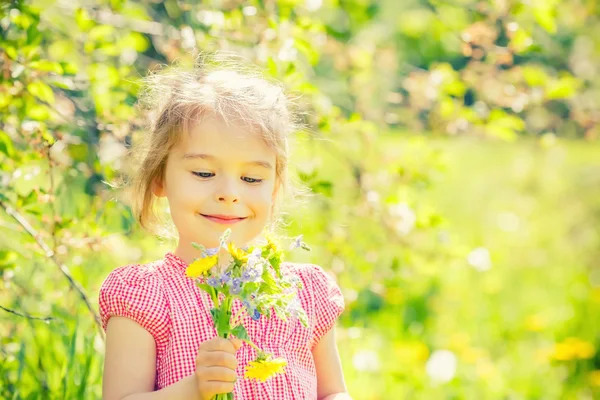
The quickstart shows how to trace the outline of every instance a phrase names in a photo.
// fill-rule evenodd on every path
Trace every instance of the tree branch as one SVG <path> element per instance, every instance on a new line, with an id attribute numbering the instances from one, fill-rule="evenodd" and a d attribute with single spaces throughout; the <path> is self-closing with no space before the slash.
<path id="1" fill-rule="evenodd" d="M 67 279 L 70 285 L 79 295 L 94 318 L 97 327 L 101 337 L 104 341 L 105 336 L 102 327 L 99 315 L 95 312 L 93 307 L 83 288 L 72 276 L 67 266 L 58 261 L 54 252 L 42 239 L 40 235 L 26 219 L 17 211 L 0 199 L 0 205 L 6 212 L 9 215 L 18 222 L 37 243 L 44 253 L 45 257 L 52 261 L 57 266 L 61 272 Z"/>
<path id="2" fill-rule="evenodd" d="M 36 317 L 10 309 L 4 307 L 0 305 L 0 309 L 4 310 L 5 311 L 19 316 L 22 317 L 33 320 L 39 320 L 44 321 L 48 323 L 52 320 L 56 319 L 52 317 Z"/>

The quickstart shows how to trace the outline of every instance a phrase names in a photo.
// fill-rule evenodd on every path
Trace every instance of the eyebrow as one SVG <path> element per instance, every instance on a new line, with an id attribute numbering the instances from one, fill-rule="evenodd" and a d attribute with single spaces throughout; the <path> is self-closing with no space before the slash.
<path id="1" fill-rule="evenodd" d="M 187 153 L 183 155 L 183 159 L 185 160 L 190 159 L 216 160 L 216 157 L 208 154 L 191 153 Z M 244 162 L 244 164 L 249 165 L 253 165 L 260 166 L 267 169 L 273 169 L 272 165 L 269 162 L 258 160 L 254 161 L 250 161 Z"/>

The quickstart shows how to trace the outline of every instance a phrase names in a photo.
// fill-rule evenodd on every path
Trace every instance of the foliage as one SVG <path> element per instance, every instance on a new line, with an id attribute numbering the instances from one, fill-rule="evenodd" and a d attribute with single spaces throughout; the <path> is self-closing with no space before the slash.
<path id="1" fill-rule="evenodd" d="M 348 307 L 340 322 L 340 346 L 349 388 L 356 398 L 588 398 L 598 394 L 600 364 L 594 315 L 598 314 L 598 192 L 598 158 L 576 159 L 598 148 L 562 143 L 562 138 L 595 139 L 599 133 L 599 5 L 595 1 L 355 0 L 216 1 L 212 2 L 98 0 L 94 2 L 35 0 L 0 3 L 0 265 L 5 289 L 0 294 L 0 353 L 0 398 L 100 398 L 103 340 L 93 307 L 101 281 L 115 266 L 161 257 L 169 246 L 140 231 L 127 206 L 106 183 L 116 181 L 127 167 L 126 148 L 143 133 L 144 119 L 135 110 L 140 78 L 160 64 L 192 64 L 196 51 L 230 50 L 258 63 L 299 97 L 306 124 L 314 129 L 298 133 L 297 177 L 316 194 L 304 207 L 289 207 L 289 234 L 303 233 L 314 247 L 308 260 L 322 265 L 337 275 Z M 501 139 L 490 146 L 461 145 L 464 141 L 438 143 L 426 137 L 443 135 Z M 502 145 L 525 136 L 540 137 L 539 141 Z M 486 222 L 501 207 L 493 229 Z M 417 132 L 422 136 L 403 141 L 406 132 Z M 446 374 L 455 362 L 456 374 Z M 447 167 L 450 177 L 439 179 Z"/>

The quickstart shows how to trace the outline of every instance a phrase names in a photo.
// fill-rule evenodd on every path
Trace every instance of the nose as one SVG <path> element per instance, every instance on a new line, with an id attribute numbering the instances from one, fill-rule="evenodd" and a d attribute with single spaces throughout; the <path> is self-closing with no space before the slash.
<path id="1" fill-rule="evenodd" d="M 236 184 L 230 179 L 223 179 L 221 183 L 217 189 L 215 193 L 215 198 L 217 202 L 233 203 L 237 203 L 239 200 L 239 195 L 237 191 Z"/>

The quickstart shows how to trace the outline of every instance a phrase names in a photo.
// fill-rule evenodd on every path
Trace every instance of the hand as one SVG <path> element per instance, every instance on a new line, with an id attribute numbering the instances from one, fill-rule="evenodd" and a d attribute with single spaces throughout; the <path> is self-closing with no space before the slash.
<path id="1" fill-rule="evenodd" d="M 238 364 L 235 354 L 242 344 L 241 339 L 227 339 L 216 337 L 212 339 L 204 342 L 200 345 L 196 359 L 196 370 L 195 374 L 200 395 L 199 400 L 210 400 L 217 394 L 233 392 L 234 384 L 237 379 L 236 370 Z"/>

